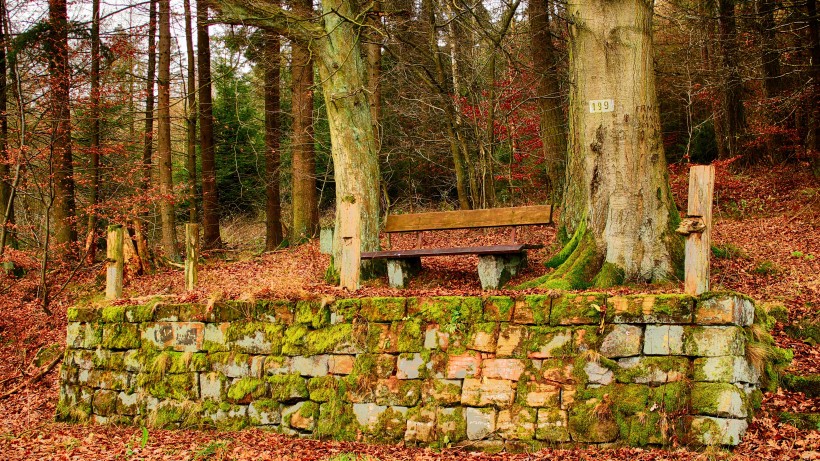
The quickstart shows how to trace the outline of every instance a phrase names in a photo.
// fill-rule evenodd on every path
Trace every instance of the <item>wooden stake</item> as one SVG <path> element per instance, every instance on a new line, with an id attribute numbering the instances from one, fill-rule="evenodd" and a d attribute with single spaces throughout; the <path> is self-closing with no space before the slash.
<path id="1" fill-rule="evenodd" d="M 108 227 L 107 242 L 107 266 L 106 289 L 106 299 L 112 300 L 118 299 L 122 296 L 123 284 L 124 257 L 123 248 L 124 228 L 120 225 L 112 225 Z"/>
<path id="2" fill-rule="evenodd" d="M 199 242 L 199 225 L 195 223 L 185 223 L 186 256 L 184 268 L 186 290 L 191 291 L 195 289 L 198 279 Z"/>
<path id="3" fill-rule="evenodd" d="M 690 170 L 687 219 L 683 223 L 677 232 L 686 235 L 685 252 L 685 294 L 696 296 L 709 290 L 709 280 L 710 276 L 709 265 L 711 249 L 712 202 L 713 198 L 715 170 L 713 166 L 692 166 Z"/>
<path id="4" fill-rule="evenodd" d="M 361 248 L 361 240 L 360 229 L 361 223 L 360 206 L 357 202 L 342 201 L 340 205 L 340 224 L 339 228 L 341 244 L 340 279 L 340 286 L 351 291 L 357 290 L 359 286 L 360 274 Z"/>

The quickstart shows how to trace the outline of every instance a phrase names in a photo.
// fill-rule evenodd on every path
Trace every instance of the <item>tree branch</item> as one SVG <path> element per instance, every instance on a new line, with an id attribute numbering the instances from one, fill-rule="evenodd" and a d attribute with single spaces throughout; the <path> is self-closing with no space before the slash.
<path id="1" fill-rule="evenodd" d="M 325 33 L 321 26 L 312 22 L 310 18 L 303 17 L 285 10 L 273 3 L 263 0 L 218 0 L 212 4 L 217 14 L 215 22 L 237 25 L 246 25 L 269 29 L 289 38 L 302 41 L 308 41 L 321 38 Z"/>

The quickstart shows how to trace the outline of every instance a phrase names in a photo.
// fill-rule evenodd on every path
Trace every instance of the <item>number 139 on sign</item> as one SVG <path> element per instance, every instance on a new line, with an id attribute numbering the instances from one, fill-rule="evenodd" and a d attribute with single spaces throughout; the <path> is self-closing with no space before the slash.
<path id="1" fill-rule="evenodd" d="M 595 113 L 614 112 L 614 100 L 610 99 L 605 99 L 601 100 L 589 100 L 589 107 L 590 113 Z"/>

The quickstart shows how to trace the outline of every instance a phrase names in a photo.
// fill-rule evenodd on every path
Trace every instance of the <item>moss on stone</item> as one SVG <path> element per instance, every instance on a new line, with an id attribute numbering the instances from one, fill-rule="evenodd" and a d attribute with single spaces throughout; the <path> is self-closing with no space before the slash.
<path id="1" fill-rule="evenodd" d="M 116 323 L 124 321 L 125 306 L 106 306 L 101 309 L 101 321 L 105 323 Z"/>
<path id="2" fill-rule="evenodd" d="M 281 353 L 288 356 L 303 355 L 305 339 L 310 330 L 306 325 L 300 324 L 295 324 L 284 330 L 283 340 L 281 348 Z"/>
<path id="3" fill-rule="evenodd" d="M 491 296 L 484 298 L 483 309 L 483 320 L 497 322 L 506 322 L 510 321 L 515 302 L 511 297 L 505 296 Z"/>
<path id="4" fill-rule="evenodd" d="M 379 414 L 375 424 L 367 428 L 367 432 L 370 434 L 369 439 L 381 443 L 397 442 L 403 439 L 407 424 L 407 419 L 405 414 L 391 407 L 389 407 Z"/>
<path id="5" fill-rule="evenodd" d="M 569 257 L 575 250 L 586 233 L 586 220 L 581 220 L 578 227 L 570 238 L 566 240 L 567 234 L 565 226 L 561 226 L 559 233 L 565 238 L 558 240 L 565 244 L 562 249 L 544 264 L 548 268 L 557 268 L 566 262 Z"/>
<path id="6" fill-rule="evenodd" d="M 612 400 L 615 410 L 624 415 L 630 416 L 647 410 L 650 397 L 651 390 L 649 386 L 637 384 L 629 384 L 625 385 L 616 385 L 612 396 Z"/>
<path id="7" fill-rule="evenodd" d="M 203 353 L 180 352 L 170 351 L 163 351 L 157 354 L 146 355 L 145 365 L 147 370 L 162 375 L 166 373 L 176 374 L 194 371 L 199 372 L 208 371 L 210 364 L 207 354 Z"/>
<path id="8" fill-rule="evenodd" d="M 561 325 L 596 325 L 601 322 L 602 312 L 606 303 L 606 295 L 602 293 L 581 293 L 575 294 L 567 293 L 558 298 L 553 300 L 550 317 L 550 325 L 554 326 Z"/>
<path id="9" fill-rule="evenodd" d="M 820 397 L 820 374 L 816 374 L 802 375 L 786 374 L 782 376 L 782 383 L 784 388 L 791 391 L 804 393 L 808 397 L 813 398 Z"/>
<path id="10" fill-rule="evenodd" d="M 265 396 L 267 389 L 264 381 L 258 378 L 250 377 L 243 377 L 232 383 L 227 392 L 227 398 L 234 403 L 249 403 L 251 400 L 261 398 Z"/>
<path id="11" fill-rule="evenodd" d="M 812 430 L 816 431 L 820 430 L 820 413 L 802 413 L 782 412 L 779 417 L 781 421 L 802 430 Z"/>
<path id="12" fill-rule="evenodd" d="M 227 341 L 235 343 L 247 352 L 254 353 L 262 353 L 277 354 L 281 353 L 284 325 L 265 322 L 251 321 L 237 321 L 230 324 L 225 335 Z"/>
<path id="13" fill-rule="evenodd" d="M 437 296 L 439 297 L 419 298 L 412 298 L 409 303 L 408 309 L 411 314 L 425 320 L 442 325 L 442 328 L 449 326 L 448 330 L 454 331 L 478 320 L 482 317 L 482 304 L 480 298 L 470 297 L 448 296 Z"/>
<path id="14" fill-rule="evenodd" d="M 329 402 L 337 393 L 338 387 L 338 380 L 332 376 L 325 376 L 323 377 L 315 377 L 308 380 L 307 385 L 310 399 L 317 402 Z"/>
<path id="15" fill-rule="evenodd" d="M 101 318 L 101 310 L 95 307 L 88 307 L 74 306 L 68 308 L 66 312 L 66 317 L 68 322 L 98 322 Z"/>
<path id="16" fill-rule="evenodd" d="M 353 336 L 353 325 L 349 323 L 341 323 L 339 324 L 327 326 L 318 330 L 307 331 L 302 338 L 302 343 L 301 347 L 306 355 L 317 355 L 332 352 L 341 346 L 352 344 Z"/>
<path id="17" fill-rule="evenodd" d="M 300 323 L 312 326 L 314 329 L 326 327 L 330 322 L 330 309 L 328 303 L 317 300 L 301 300 L 296 303 L 294 321 Z"/>
<path id="18" fill-rule="evenodd" d="M 422 319 L 409 319 L 401 322 L 394 322 L 391 326 L 391 328 L 398 331 L 398 335 L 397 352 L 418 352 L 422 350 L 424 337 L 422 330 Z"/>
<path id="19" fill-rule="evenodd" d="M 349 377 L 356 378 L 374 379 L 383 378 L 388 378 L 394 374 L 396 367 L 396 360 L 394 356 L 383 354 L 360 354 L 355 359 L 352 372 Z"/>
<path id="20" fill-rule="evenodd" d="M 538 353 L 537 357 L 542 358 L 553 357 L 558 358 L 574 356 L 576 352 L 576 349 L 572 339 L 572 329 L 561 327 L 530 327 L 528 335 L 524 343 L 525 351 L 529 353 Z"/>
<path id="21" fill-rule="evenodd" d="M 376 322 L 389 322 L 403 319 L 406 314 L 406 298 L 400 297 L 373 297 L 361 299 L 360 314 L 369 321 Z"/>
<path id="22" fill-rule="evenodd" d="M 352 321 L 355 317 L 359 315 L 361 308 L 361 299 L 341 299 L 334 302 L 330 309 L 343 319 L 348 322 Z"/>
<path id="23" fill-rule="evenodd" d="M 140 333 L 136 324 L 124 323 L 115 323 L 105 324 L 103 328 L 102 341 L 102 347 L 108 349 L 119 350 L 136 349 L 140 347 L 141 342 Z"/>
<path id="24" fill-rule="evenodd" d="M 287 324 L 291 324 L 294 319 L 294 306 L 292 302 L 284 299 L 278 299 L 276 300 L 261 300 L 256 302 L 256 319 L 267 322 Z"/>
<path id="25" fill-rule="evenodd" d="M 309 392 L 306 384 L 306 380 L 297 374 L 289 374 L 285 375 L 275 375 L 267 377 L 266 379 L 270 386 L 271 399 L 281 402 L 287 402 L 301 399 L 305 399 L 309 397 Z"/>
<path id="26" fill-rule="evenodd" d="M 467 438 L 466 429 L 466 420 L 463 407 L 454 407 L 452 408 L 439 408 L 437 414 L 437 434 L 440 443 L 446 446 L 452 443 L 459 442 Z"/>
<path id="27" fill-rule="evenodd" d="M 678 382 L 668 383 L 652 389 L 650 397 L 650 407 L 655 406 L 660 411 L 670 414 L 683 412 L 688 408 L 690 400 L 690 385 L 682 380 Z"/>
<path id="28" fill-rule="evenodd" d="M 153 374 L 141 374 L 137 375 L 137 388 L 143 389 L 149 394 L 159 399 L 192 400 L 198 398 L 198 381 L 196 373 L 182 373 L 178 374 L 167 374 L 161 377 Z"/>
<path id="29" fill-rule="evenodd" d="M 602 262 L 594 238 L 591 234 L 587 233 L 579 242 L 572 252 L 560 266 L 551 274 L 547 280 L 541 287 L 548 289 L 566 290 L 579 289 L 584 289 L 590 286 L 591 282 L 601 266 Z"/>
<path id="30" fill-rule="evenodd" d="M 126 321 L 136 323 L 150 322 L 153 320 L 154 310 L 154 303 L 127 306 L 124 312 L 124 317 Z"/>
<path id="31" fill-rule="evenodd" d="M 326 403 L 322 403 L 319 410 L 319 416 L 316 429 L 316 436 L 322 439 L 328 438 L 341 441 L 351 441 L 356 440 L 361 429 L 350 404 L 345 401 L 345 397 L 347 392 L 347 386 L 345 380 L 340 380 L 337 387 L 336 392 Z"/>
<path id="32" fill-rule="evenodd" d="M 591 286 L 601 289 L 605 289 L 621 285 L 623 284 L 625 277 L 625 273 L 623 268 L 613 263 L 605 262 L 599 271 L 591 281 Z"/>
<path id="33" fill-rule="evenodd" d="M 620 433 L 620 429 L 617 423 L 609 402 L 597 398 L 593 398 L 588 400 L 575 403 L 570 410 L 568 427 L 573 440 L 578 442 L 595 443 L 606 443 L 615 441 Z"/>

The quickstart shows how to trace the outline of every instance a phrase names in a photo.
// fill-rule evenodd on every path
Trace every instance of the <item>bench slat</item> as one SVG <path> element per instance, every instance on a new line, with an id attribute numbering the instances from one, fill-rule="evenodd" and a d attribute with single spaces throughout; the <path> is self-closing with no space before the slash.
<path id="1" fill-rule="evenodd" d="M 396 215 L 388 215 L 385 228 L 385 232 L 398 232 L 457 229 L 547 224 L 552 223 L 552 205 L 547 205 L 487 209 L 423 213 Z"/>
<path id="2" fill-rule="evenodd" d="M 473 247 L 440 248 L 428 249 L 394 250 L 370 252 L 362 252 L 361 259 L 404 259 L 434 256 L 461 255 L 474 254 L 479 255 L 510 254 L 519 253 L 529 249 L 541 248 L 543 245 L 516 244 L 514 245 L 504 245 Z"/>

